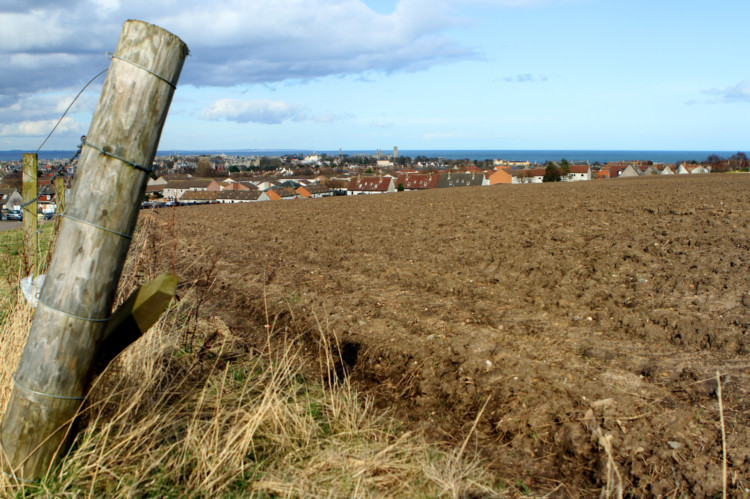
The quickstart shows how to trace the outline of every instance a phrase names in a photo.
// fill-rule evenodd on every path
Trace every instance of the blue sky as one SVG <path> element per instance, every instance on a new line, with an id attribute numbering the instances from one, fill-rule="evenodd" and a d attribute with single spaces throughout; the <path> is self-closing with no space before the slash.
<path id="1" fill-rule="evenodd" d="M 0 150 L 35 150 L 81 86 L 109 63 L 104 52 L 114 50 L 123 21 L 133 18 L 155 23 L 184 39 L 190 50 L 161 139 L 160 149 L 315 149 L 319 150 L 430 149 L 558 149 L 747 150 L 750 133 L 750 42 L 745 25 L 750 17 L 748 0 L 399 0 L 160 0 L 0 0 Z M 82 96 L 45 149 L 73 149 L 87 129 L 101 89 L 101 80 Z"/>

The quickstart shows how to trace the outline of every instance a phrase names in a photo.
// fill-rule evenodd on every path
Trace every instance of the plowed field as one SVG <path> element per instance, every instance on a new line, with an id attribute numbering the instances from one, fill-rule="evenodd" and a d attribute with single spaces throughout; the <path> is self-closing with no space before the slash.
<path id="1" fill-rule="evenodd" d="M 609 482 L 637 495 L 715 495 L 722 489 L 722 448 L 717 373 L 721 372 L 730 494 L 750 490 L 750 330 L 750 174 L 624 179 L 576 183 L 459 188 L 370 196 L 176 208 L 142 215 L 156 218 L 168 243 L 163 253 L 184 280 L 204 290 L 201 314 L 220 316 L 233 332 L 252 341 L 269 321 L 275 334 L 310 334 L 311 342 L 319 328 L 338 338 L 344 372 L 410 429 L 424 429 L 436 440 L 460 444 L 482 412 L 467 448 L 485 457 L 503 479 L 534 492 L 570 496 L 595 495 Z"/>

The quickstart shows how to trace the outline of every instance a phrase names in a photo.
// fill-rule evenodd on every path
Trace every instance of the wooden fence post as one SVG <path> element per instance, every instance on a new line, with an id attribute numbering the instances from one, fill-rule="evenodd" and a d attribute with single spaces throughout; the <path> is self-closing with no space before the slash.
<path id="1" fill-rule="evenodd" d="M 65 182 L 63 177 L 57 177 L 54 182 L 55 188 L 55 193 L 56 213 L 58 216 L 65 212 Z"/>
<path id="2" fill-rule="evenodd" d="M 36 200 L 38 193 L 38 155 L 35 153 L 24 153 L 22 157 L 22 190 L 23 204 L 30 203 L 22 208 L 23 227 L 24 272 L 31 272 L 36 276 L 38 269 L 38 231 L 37 204 Z"/>
<path id="3" fill-rule="evenodd" d="M 109 319 L 112 303 L 144 194 L 148 176 L 177 80 L 188 52 L 187 46 L 176 36 L 154 25 L 132 20 L 124 24 L 80 158 L 73 192 L 62 220 L 54 254 L 39 300 L 0 429 L 3 468 L 21 479 L 32 480 L 42 477 L 58 455 L 66 450 L 71 423 L 85 395 L 104 329 Z"/>

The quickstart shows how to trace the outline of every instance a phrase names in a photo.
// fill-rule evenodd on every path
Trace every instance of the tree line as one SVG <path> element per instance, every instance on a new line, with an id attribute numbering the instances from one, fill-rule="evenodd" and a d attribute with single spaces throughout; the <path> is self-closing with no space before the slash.
<path id="1" fill-rule="evenodd" d="M 708 156 L 706 163 L 711 166 L 711 171 L 714 172 L 741 171 L 748 171 L 750 165 L 749 164 L 747 155 L 743 152 L 737 152 L 737 153 L 728 158 L 725 159 L 716 154 L 712 154 Z"/>

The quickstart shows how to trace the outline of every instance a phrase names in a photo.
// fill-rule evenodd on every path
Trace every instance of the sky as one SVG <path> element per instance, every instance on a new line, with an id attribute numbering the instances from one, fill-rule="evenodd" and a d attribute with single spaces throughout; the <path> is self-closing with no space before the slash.
<path id="1" fill-rule="evenodd" d="M 482 149 L 655 150 L 748 151 L 750 133 L 750 38 L 747 34 L 750 2 L 745 0 L 115 0 L 0 0 L 0 150 L 36 150 L 80 89 L 111 62 L 104 54 L 115 50 L 123 22 L 134 18 L 158 25 L 181 38 L 190 48 L 165 124 L 159 150 L 238 150 L 242 149 L 363 150 Z M 82 95 L 43 148 L 73 150 L 87 131 L 105 78 L 100 76 Z"/>

